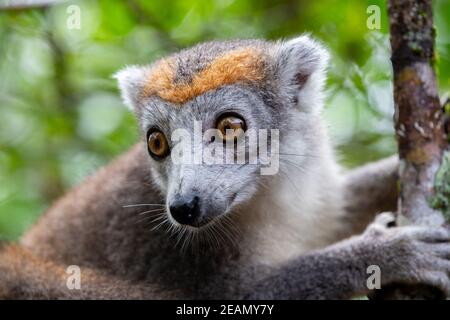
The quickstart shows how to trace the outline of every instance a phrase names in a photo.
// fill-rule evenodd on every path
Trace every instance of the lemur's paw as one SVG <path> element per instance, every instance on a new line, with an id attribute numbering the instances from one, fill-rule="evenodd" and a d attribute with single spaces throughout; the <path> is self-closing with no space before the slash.
<path id="1" fill-rule="evenodd" d="M 383 232 L 386 229 L 395 225 L 395 223 L 396 219 L 394 214 L 390 212 L 385 212 L 376 216 L 375 221 L 370 224 L 366 230 L 366 232 L 373 233 Z"/>
<path id="2" fill-rule="evenodd" d="M 443 227 L 437 228 L 433 228 L 418 226 L 411 226 L 388 228 L 393 222 L 393 216 L 389 214 L 382 214 L 370 225 L 364 233 L 363 237 L 377 247 L 380 256 L 377 260 L 382 262 L 380 266 L 382 283 L 408 283 L 412 284 L 419 283 L 426 284 L 437 287 L 450 297 L 450 230 Z"/>
<path id="3" fill-rule="evenodd" d="M 406 249 L 410 255 L 406 255 L 411 269 L 407 270 L 400 269 L 405 276 L 412 275 L 414 279 L 423 283 L 435 286 L 441 289 L 445 293 L 447 297 L 450 297 L 450 230 L 443 228 L 409 227 L 405 227 L 403 231 L 406 239 L 410 239 Z"/>

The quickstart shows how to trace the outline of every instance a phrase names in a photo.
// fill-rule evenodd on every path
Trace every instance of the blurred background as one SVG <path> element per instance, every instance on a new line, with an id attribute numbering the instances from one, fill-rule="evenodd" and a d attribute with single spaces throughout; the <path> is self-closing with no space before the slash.
<path id="1" fill-rule="evenodd" d="M 146 64 L 170 52 L 205 40 L 235 38 L 262 38 L 271 39 L 286 38 L 308 31 L 321 40 L 329 47 L 332 56 L 327 87 L 327 103 L 325 114 L 342 163 L 348 168 L 392 154 L 396 149 L 392 123 L 393 105 L 386 1 L 364 0 L 345 1 L 339 0 L 304 1 L 294 0 L 219 0 L 212 1 L 184 0 L 62 1 L 16 1 L 0 0 L 0 6 L 11 6 L 0 10 L 0 236 L 5 239 L 16 239 L 59 196 L 136 142 L 139 138 L 135 120 L 122 104 L 112 74 L 127 64 Z M 437 33 L 437 70 L 441 97 L 447 96 L 450 89 L 450 0 L 435 0 L 434 5 L 434 16 Z M 369 5 L 378 5 L 381 13 L 379 29 L 369 29 L 367 24 Z M 79 26 L 72 18 L 79 12 Z"/>

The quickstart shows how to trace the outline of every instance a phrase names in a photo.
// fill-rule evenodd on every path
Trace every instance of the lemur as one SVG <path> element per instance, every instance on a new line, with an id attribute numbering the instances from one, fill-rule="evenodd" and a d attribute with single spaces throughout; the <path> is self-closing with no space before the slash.
<path id="1" fill-rule="evenodd" d="M 5 244 L 0 252 L 0 298 L 41 298 L 206 299 L 344 299 L 368 293 L 368 266 L 375 265 L 381 269 L 381 286 L 397 283 L 432 285 L 450 295 L 450 231 L 442 227 L 392 226 L 395 217 L 389 213 L 381 213 L 367 226 L 374 210 L 367 208 L 367 216 L 351 217 L 345 193 L 348 188 L 343 172 L 337 163 L 322 116 L 325 73 L 329 58 L 324 46 L 306 34 L 286 41 L 241 40 L 203 43 L 161 59 L 148 66 L 133 66 L 125 68 L 116 75 L 124 102 L 137 115 L 143 139 L 127 153 L 94 175 L 56 202 L 23 237 L 18 245 Z M 214 142 L 237 144 L 247 130 L 279 129 L 279 172 L 272 175 L 261 175 L 262 161 L 251 164 L 193 164 L 175 163 L 171 155 L 175 147 L 171 134 L 180 127 L 191 133 L 197 120 L 202 123 L 201 131 L 217 128 L 219 135 L 215 139 L 198 141 L 187 152 Z M 66 285 L 68 265 L 81 267 L 81 289 L 70 290 Z M 371 206 L 371 195 L 357 201 Z"/>

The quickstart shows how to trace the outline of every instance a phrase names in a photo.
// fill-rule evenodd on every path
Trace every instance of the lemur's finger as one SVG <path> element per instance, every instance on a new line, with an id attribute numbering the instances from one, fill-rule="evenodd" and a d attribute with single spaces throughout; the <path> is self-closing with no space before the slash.
<path id="1" fill-rule="evenodd" d="M 442 227 L 440 228 L 417 227 L 416 227 L 412 227 L 409 231 L 411 234 L 411 236 L 418 240 L 425 242 L 432 243 L 442 242 L 446 242 L 450 241 L 450 230 L 447 229 Z"/>
<path id="2" fill-rule="evenodd" d="M 428 252 L 431 252 L 441 258 L 444 259 L 450 260 L 450 244 L 448 243 L 432 243 L 434 244 L 428 243 L 430 244 L 425 244 L 426 247 Z"/>
<path id="3" fill-rule="evenodd" d="M 375 219 L 374 223 L 380 226 L 387 227 L 391 224 L 395 222 L 395 217 L 393 213 L 389 212 L 385 212 L 380 214 L 375 218 Z"/>

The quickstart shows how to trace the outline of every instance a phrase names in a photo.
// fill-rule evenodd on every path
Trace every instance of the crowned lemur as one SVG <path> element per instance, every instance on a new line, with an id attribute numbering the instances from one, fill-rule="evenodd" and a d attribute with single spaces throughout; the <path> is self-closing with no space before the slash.
<path id="1" fill-rule="evenodd" d="M 394 283 L 429 284 L 450 294 L 450 231 L 442 227 L 392 226 L 393 216 L 384 212 L 360 234 L 352 235 L 365 216 L 349 218 L 345 180 L 335 159 L 322 117 L 323 91 L 328 55 L 323 46 L 308 36 L 304 35 L 288 41 L 243 40 L 205 43 L 181 51 L 147 66 L 129 66 L 116 74 L 124 102 L 137 115 L 144 141 L 56 202 L 47 212 L 22 238 L 20 244 L 3 245 L 0 254 L 0 298 L 211 298 L 340 299 L 368 293 L 368 267 L 374 265 L 381 269 L 381 287 Z M 232 163 L 177 162 L 173 156 L 177 146 L 173 134 L 178 128 L 195 137 L 195 130 L 216 129 L 216 134 L 207 139 L 196 140 L 181 152 L 193 153 L 214 143 L 224 147 L 225 151 L 209 154 L 214 161 L 238 154 L 238 144 L 244 143 L 244 155 L 251 152 L 245 136 L 247 131 L 278 130 L 278 148 L 270 135 L 268 154 L 279 157 L 278 171 L 273 174 L 262 174 L 264 156 L 258 153 L 254 162 Z M 81 271 L 81 288 L 68 289 L 66 267 L 77 264 Z"/>

